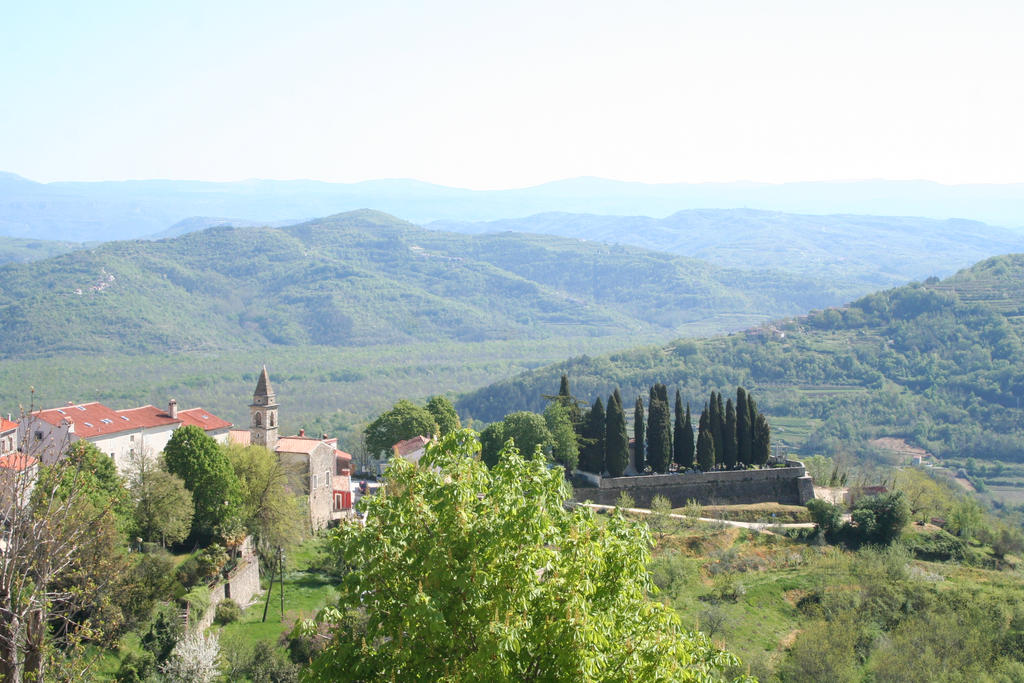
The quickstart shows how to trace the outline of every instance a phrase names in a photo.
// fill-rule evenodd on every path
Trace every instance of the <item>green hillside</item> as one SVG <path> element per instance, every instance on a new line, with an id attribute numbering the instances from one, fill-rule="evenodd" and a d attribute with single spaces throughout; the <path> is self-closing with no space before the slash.
<path id="1" fill-rule="evenodd" d="M 59 405 L 67 401 L 102 400 L 118 408 L 177 399 L 181 405 L 199 405 L 244 425 L 256 370 L 268 363 L 282 402 L 283 429 L 306 427 L 341 433 L 402 397 L 422 398 L 432 394 L 464 392 L 571 355 L 607 353 L 615 348 L 743 328 L 841 300 L 839 295 L 818 281 L 788 275 L 723 270 L 694 260 L 641 250 L 535 235 L 472 236 L 425 230 L 381 213 L 362 210 L 282 229 L 217 227 L 166 240 L 115 242 L 41 261 L 0 267 L 0 323 L 5 331 L 0 357 L 0 412 L 16 413 L 19 405 Z"/>
<path id="2" fill-rule="evenodd" d="M 547 234 L 641 247 L 698 258 L 723 267 L 749 268 L 758 267 L 828 279 L 838 287 L 843 287 L 848 300 L 871 291 L 937 275 L 947 275 L 989 256 L 1024 250 L 1024 232 L 967 220 L 941 220 L 902 216 L 844 215 L 812 215 L 748 209 L 696 209 L 680 211 L 663 218 L 562 213 L 551 213 L 487 222 L 437 221 L 429 227 L 471 233 L 510 231 Z"/>
<path id="3" fill-rule="evenodd" d="M 694 260 L 645 251 L 550 237 L 510 235 L 470 236 L 428 231 L 380 213 L 361 210 L 282 229 L 218 227 L 168 240 L 116 242 L 32 264 L 8 265 L 0 269 L 0 323 L 5 331 L 4 358 L 74 353 L 137 353 L 250 349 L 258 345 L 316 345 L 345 347 L 437 341 L 476 341 L 658 333 L 667 337 L 689 329 L 737 329 L 772 316 L 795 313 L 837 301 L 838 295 L 821 282 L 787 275 L 725 271 Z"/>
<path id="4" fill-rule="evenodd" d="M 843 308 L 828 309 L 743 333 L 631 350 L 595 358 L 584 356 L 535 370 L 468 395 L 461 400 L 459 409 L 490 421 L 516 409 L 540 409 L 541 395 L 556 390 L 560 373 L 568 372 L 577 396 L 590 400 L 619 386 L 628 401 L 658 380 L 679 387 L 688 400 L 696 401 L 709 391 L 742 385 L 753 391 L 775 427 L 775 443 L 809 452 L 851 450 L 878 436 L 904 437 L 938 455 L 1024 461 L 1024 347 L 1022 343 L 1024 304 L 1024 254 L 990 258 L 945 280 L 931 280 L 869 295 Z"/>

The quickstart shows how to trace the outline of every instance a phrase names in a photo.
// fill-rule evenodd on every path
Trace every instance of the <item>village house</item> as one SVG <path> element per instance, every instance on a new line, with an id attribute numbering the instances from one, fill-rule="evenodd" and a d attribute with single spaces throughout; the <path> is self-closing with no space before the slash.
<path id="1" fill-rule="evenodd" d="M 196 425 L 220 443 L 226 443 L 231 423 L 216 416 L 202 408 L 179 410 L 175 400 L 171 399 L 165 411 L 150 405 L 122 410 L 114 410 L 98 402 L 78 404 L 69 402 L 65 407 L 34 411 L 19 421 L 17 441 L 24 450 L 39 458 L 45 464 L 51 464 L 63 455 L 69 445 L 80 440 L 87 440 L 113 459 L 118 470 L 123 473 L 128 469 L 132 456 L 136 454 L 157 455 L 162 452 L 175 429 L 184 425 Z"/>
<path id="2" fill-rule="evenodd" d="M 425 453 L 426 447 L 432 440 L 428 437 L 420 435 L 406 440 L 401 441 L 393 445 L 392 450 L 395 455 L 413 464 L 417 464 Z"/>
<path id="3" fill-rule="evenodd" d="M 310 525 L 315 530 L 322 529 L 351 512 L 351 455 L 337 449 L 337 439 L 322 435 L 318 437 L 307 436 L 302 429 L 297 436 L 278 436 L 278 403 L 265 366 L 257 382 L 250 408 L 251 419 L 249 430 L 230 430 L 230 441 L 243 445 L 261 445 L 276 453 L 289 475 L 291 490 L 307 497 Z"/>

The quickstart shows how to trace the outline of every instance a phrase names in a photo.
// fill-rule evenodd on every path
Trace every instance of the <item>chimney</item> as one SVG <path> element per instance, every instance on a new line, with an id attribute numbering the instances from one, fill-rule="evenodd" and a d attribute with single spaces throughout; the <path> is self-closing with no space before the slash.
<path id="1" fill-rule="evenodd" d="M 328 438 L 328 434 L 326 433 L 322 433 L 321 438 L 321 440 L 325 440 L 325 442 Z"/>
<path id="2" fill-rule="evenodd" d="M 178 414 L 177 403 L 175 399 L 171 398 L 168 404 L 168 415 L 173 419 L 177 419 Z"/>
<path id="3" fill-rule="evenodd" d="M 299 432 L 299 437 L 303 437 L 305 436 L 305 432 L 304 429 L 300 429 Z"/>

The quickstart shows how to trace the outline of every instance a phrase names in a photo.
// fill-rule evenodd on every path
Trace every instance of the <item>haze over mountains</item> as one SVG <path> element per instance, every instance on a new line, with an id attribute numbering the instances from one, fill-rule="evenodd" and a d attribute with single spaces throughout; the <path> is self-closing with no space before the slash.
<path id="1" fill-rule="evenodd" d="M 1024 226 L 1024 184 L 947 186 L 923 181 L 881 181 L 793 183 L 775 185 L 759 183 L 645 184 L 590 178 L 567 179 L 521 189 L 478 191 L 439 186 L 412 180 L 378 180 L 347 184 L 303 180 L 289 181 L 253 180 L 223 183 L 163 180 L 38 183 L 10 173 L 0 173 L 0 235 L 81 242 L 150 237 L 183 219 L 195 216 L 224 216 L 236 221 L 270 222 L 301 219 L 363 208 L 379 209 L 419 224 L 437 220 L 482 221 L 524 216 L 551 211 L 619 215 L 666 216 L 689 208 L 755 208 L 764 210 L 821 214 L 845 213 L 973 219 L 1005 226 Z"/>

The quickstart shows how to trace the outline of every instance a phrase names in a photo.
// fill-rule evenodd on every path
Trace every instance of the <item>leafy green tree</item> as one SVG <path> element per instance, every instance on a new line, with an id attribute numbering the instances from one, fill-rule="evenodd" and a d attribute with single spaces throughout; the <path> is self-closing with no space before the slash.
<path id="1" fill-rule="evenodd" d="M 902 492 L 894 492 L 861 498 L 854 505 L 851 516 L 855 526 L 853 528 L 856 540 L 861 543 L 868 543 L 880 545 L 889 545 L 898 537 L 909 521 L 910 517 L 909 507 Z"/>
<path id="2" fill-rule="evenodd" d="M 606 416 L 604 406 L 600 397 L 598 397 L 590 410 L 584 417 L 584 424 L 581 453 L 581 469 L 597 474 L 602 474 L 605 470 L 606 430 Z"/>
<path id="3" fill-rule="evenodd" d="M 141 451 L 132 455 L 129 464 L 128 479 L 131 498 L 134 505 L 134 524 L 136 532 L 144 541 L 159 541 L 162 546 L 183 541 L 188 536 L 191 529 L 194 510 L 192 494 L 187 490 L 181 478 L 160 468 L 157 459 L 147 453 Z"/>
<path id="4" fill-rule="evenodd" d="M 565 508 L 570 493 L 561 473 L 509 449 L 503 452 L 497 466 L 487 471 L 475 457 L 476 441 L 472 432 L 456 432 L 428 449 L 425 468 L 394 460 L 386 473 L 392 489 L 367 501 L 367 524 L 345 524 L 331 535 L 331 553 L 348 559 L 352 567 L 340 587 L 339 605 L 323 610 L 318 619 L 338 625 L 353 608 L 366 611 L 365 636 L 354 638 L 342 628 L 306 673 L 310 680 L 376 680 L 475 681 L 501 683 L 528 680 L 710 681 L 723 678 L 722 667 L 738 665 L 734 657 L 716 650 L 706 637 L 683 630 L 672 609 L 647 597 L 652 587 L 647 570 L 650 542 L 645 527 L 614 513 L 601 525 L 587 508 Z"/>
<path id="5" fill-rule="evenodd" d="M 563 373 L 560 379 L 560 386 L 558 394 L 554 395 L 543 395 L 546 400 L 558 402 L 567 410 L 572 426 L 578 435 L 582 427 L 582 421 L 583 417 L 580 406 L 580 401 L 573 396 L 570 389 L 570 385 L 568 375 Z"/>
<path id="6" fill-rule="evenodd" d="M 401 399 L 391 409 L 381 414 L 365 428 L 364 433 L 367 451 L 375 457 L 390 457 L 395 443 L 419 436 L 433 437 L 438 431 L 438 424 L 430 411 L 423 407 L 418 406 L 407 400 Z"/>
<path id="7" fill-rule="evenodd" d="M 132 502 L 124 480 L 119 475 L 112 459 L 103 453 L 91 442 L 80 440 L 70 444 L 65 453 L 66 465 L 61 467 L 46 467 L 41 470 L 36 488 L 41 496 L 53 492 L 62 497 L 68 496 L 73 488 L 79 498 L 85 499 L 97 510 L 109 510 L 113 515 L 119 531 L 125 534 L 132 524 Z"/>
<path id="8" fill-rule="evenodd" d="M 736 415 L 737 457 L 738 461 L 748 467 L 753 463 L 752 456 L 752 425 L 746 391 L 743 387 L 737 387 Z"/>
<path id="9" fill-rule="evenodd" d="M 504 433 L 504 426 L 503 422 L 497 422 L 489 425 L 481 431 L 479 436 L 481 444 L 481 460 L 489 467 L 493 467 L 498 463 L 499 455 L 504 445 L 507 438 Z"/>
<path id="10" fill-rule="evenodd" d="M 705 472 L 713 470 L 716 459 L 716 454 L 714 448 L 714 443 L 709 422 L 710 422 L 709 408 L 707 403 L 706 403 L 700 417 L 696 447 L 697 468 Z"/>
<path id="11" fill-rule="evenodd" d="M 819 531 L 831 542 L 834 537 L 836 532 L 842 524 L 842 512 L 839 507 L 823 499 L 815 498 L 808 502 L 806 507 L 808 508 L 812 521 L 816 524 Z"/>
<path id="12" fill-rule="evenodd" d="M 621 398 L 618 388 L 609 396 L 608 410 L 606 416 L 606 455 L 605 462 L 607 471 L 611 477 L 618 477 L 623 475 L 629 462 L 628 438 L 625 415 L 621 402 Z"/>
<path id="13" fill-rule="evenodd" d="M 671 433 L 671 418 L 669 406 L 667 399 L 667 388 L 662 384 L 655 384 L 650 390 L 647 431 L 647 459 L 655 473 L 667 473 L 672 454 Z"/>
<path id="14" fill-rule="evenodd" d="M 461 423 L 457 412 L 450 400 L 443 396 L 433 396 L 427 402 L 425 407 L 434 419 L 438 427 L 440 435 L 444 435 L 450 432 L 455 431 L 461 428 Z M 430 436 L 428 433 L 424 436 Z"/>
<path id="15" fill-rule="evenodd" d="M 289 472 L 276 454 L 263 446 L 255 445 L 246 447 L 233 445 L 226 449 L 227 457 L 240 484 L 241 501 L 240 520 L 254 538 L 256 548 L 264 558 L 271 558 L 276 548 L 288 548 L 303 540 L 308 528 L 305 497 L 290 493 L 288 483 L 291 478 Z"/>
<path id="16" fill-rule="evenodd" d="M 962 538 L 969 540 L 975 537 L 984 524 L 984 511 L 981 507 L 971 496 L 960 496 L 951 507 L 948 514 L 949 531 Z"/>
<path id="17" fill-rule="evenodd" d="M 524 411 L 519 411 L 507 415 L 503 421 L 503 435 L 506 440 L 512 439 L 521 452 L 533 458 L 539 450 L 541 459 L 546 459 L 552 442 L 552 436 L 543 417 L 535 413 Z"/>
<path id="18" fill-rule="evenodd" d="M 642 397 L 638 396 L 636 400 L 634 411 L 634 451 L 635 467 L 638 473 L 643 473 L 647 465 L 645 455 L 645 429 L 644 408 Z"/>
<path id="19" fill-rule="evenodd" d="M 554 461 L 562 465 L 570 473 L 577 468 L 579 461 L 579 447 L 576 433 L 570 418 L 569 412 L 563 404 L 556 402 L 552 402 L 546 407 L 543 415 L 548 429 L 551 435 L 551 454 Z"/>
<path id="20" fill-rule="evenodd" d="M 736 412 L 731 398 L 727 400 L 725 410 L 725 419 L 723 433 L 723 443 L 722 462 L 727 469 L 734 469 L 737 462 L 737 446 L 736 429 L 737 423 Z"/>
<path id="21" fill-rule="evenodd" d="M 228 459 L 221 447 L 198 426 L 186 425 L 174 431 L 164 450 L 164 460 L 167 470 L 181 478 L 192 494 L 195 513 L 193 519 L 192 536 L 209 541 L 215 535 L 219 527 L 238 517 L 241 500 L 240 485 Z"/>

